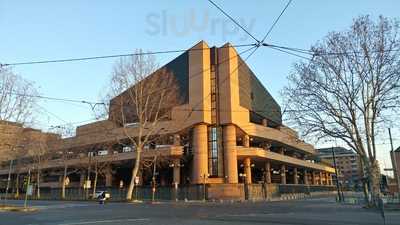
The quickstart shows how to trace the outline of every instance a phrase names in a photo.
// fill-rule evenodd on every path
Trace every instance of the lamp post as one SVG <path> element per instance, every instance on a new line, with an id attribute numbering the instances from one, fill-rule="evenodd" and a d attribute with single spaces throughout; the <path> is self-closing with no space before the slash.
<path id="1" fill-rule="evenodd" d="M 155 155 L 154 160 L 153 170 L 152 181 L 152 201 L 153 203 L 155 199 L 156 185 L 156 169 L 157 155 Z"/>
<path id="2" fill-rule="evenodd" d="M 203 174 L 202 178 L 203 176 L 203 200 L 205 203 L 206 199 L 206 180 L 209 176 L 209 174 Z"/>
<path id="3" fill-rule="evenodd" d="M 13 159 L 10 160 L 9 171 L 7 180 L 6 191 L 4 199 L 4 205 L 5 205 L 7 201 L 9 188 L 11 179 L 11 174 L 13 163 Z"/>
<path id="4" fill-rule="evenodd" d="M 29 195 L 32 194 L 27 192 L 32 192 L 32 190 L 30 186 L 31 173 L 31 169 L 29 167 L 28 173 L 28 177 L 26 190 L 25 194 L 24 207 L 25 208 L 27 207 L 28 193 Z"/>
<path id="5" fill-rule="evenodd" d="M 245 194 L 244 192 L 245 196 L 244 195 L 246 201 L 247 199 L 248 201 L 248 190 L 247 183 L 245 179 L 246 179 L 246 174 L 244 173 L 239 173 L 239 176 L 242 180 L 244 184 L 244 190 Z"/>
<path id="6" fill-rule="evenodd" d="M 176 201 L 180 200 L 178 199 L 178 195 L 179 181 L 176 181 L 174 176 L 174 183 L 173 181 L 174 189 L 175 197 L 175 201 Z M 184 164 L 176 163 L 172 163 L 168 165 L 170 166 L 169 167 L 173 169 L 174 170 L 176 169 L 174 168 L 179 168 L 184 167 Z M 180 179 L 181 178 L 177 179 L 180 180 Z"/>
<path id="7" fill-rule="evenodd" d="M 342 202 L 342 196 L 340 192 L 339 178 L 338 173 L 336 162 L 336 159 L 334 149 L 335 148 L 331 147 L 332 154 L 334 165 L 335 171 L 336 181 L 337 191 L 339 202 Z"/>

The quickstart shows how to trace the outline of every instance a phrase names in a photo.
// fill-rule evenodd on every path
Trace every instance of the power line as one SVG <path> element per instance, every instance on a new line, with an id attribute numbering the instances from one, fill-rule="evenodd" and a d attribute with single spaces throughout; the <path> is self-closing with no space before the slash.
<path id="1" fill-rule="evenodd" d="M 320 56 L 333 55 L 331 56 L 348 55 L 353 55 L 361 54 L 365 53 L 361 51 L 343 52 L 325 52 L 314 50 L 310 50 L 306 49 L 283 46 L 271 44 L 263 43 L 262 45 L 265 47 L 286 50 L 294 52 L 311 56 L 315 57 Z M 372 50 L 368 52 L 373 53 L 389 52 L 400 51 L 400 48 L 392 49 Z"/>
<path id="2" fill-rule="evenodd" d="M 92 106 L 95 105 L 101 105 L 106 103 L 100 102 L 93 102 L 84 100 L 80 100 L 64 98 L 51 97 L 47 96 L 40 95 L 24 94 L 16 92 L 10 92 L 7 94 L 24 97 L 38 98 L 43 99 L 56 101 L 69 102 L 87 104 Z"/>
<path id="3" fill-rule="evenodd" d="M 290 52 L 279 48 L 273 47 L 270 46 L 270 48 L 278 51 L 283 52 L 287 54 L 291 55 L 304 59 L 309 60 L 313 60 L 310 58 L 308 58 L 295 53 Z"/>
<path id="4" fill-rule="evenodd" d="M 22 62 L 8 63 L 0 64 L 0 67 L 14 66 L 25 65 L 39 64 L 56 63 L 70 62 L 77 61 L 84 61 L 102 59 L 110 58 L 125 57 L 133 56 L 150 55 L 162 54 L 179 53 L 188 51 L 192 51 L 203 50 L 207 48 L 197 48 L 195 49 L 191 49 L 169 50 L 165 51 L 145 52 L 132 53 L 124 54 L 110 55 L 96 56 L 88 57 L 74 58 L 60 59 L 48 60 L 32 61 Z M 253 46 L 256 44 L 242 44 L 238 45 L 231 46 L 236 48 L 243 47 Z M 227 48 L 223 46 L 219 48 Z"/>
<path id="5" fill-rule="evenodd" d="M 211 0 L 208 0 L 208 2 L 209 2 L 213 5 L 226 16 L 239 27 L 251 37 L 258 43 L 260 43 L 260 41 L 256 38 L 247 30 L 241 25 L 232 17 L 227 13 L 219 6 Z"/>
<path id="6" fill-rule="evenodd" d="M 270 28 L 267 32 L 265 36 L 263 38 L 261 42 L 262 44 L 268 36 L 270 34 L 277 23 L 286 10 L 290 4 L 291 4 L 292 0 L 289 0 L 285 7 L 284 8 L 281 12 L 279 16 L 276 18 L 274 22 Z"/>
<path id="7" fill-rule="evenodd" d="M 64 102 L 75 103 L 84 104 L 89 105 L 94 111 L 94 108 L 98 105 L 103 105 L 108 106 L 111 104 L 104 102 L 94 102 L 86 100 L 82 100 L 66 98 L 50 97 L 52 96 L 37 95 L 27 94 L 15 92 L 9 92 L 9 94 L 18 96 L 27 97 L 38 98 L 48 100 Z M 238 57 L 242 54 L 256 47 L 253 43 L 251 46 L 253 46 L 252 47 L 239 53 L 238 56 L 229 57 L 221 62 L 220 61 L 221 64 L 226 62 L 232 59 L 233 58 Z M 183 80 L 188 80 L 200 75 L 204 72 L 211 69 L 211 67 L 205 69 L 195 74 L 190 75 L 192 76 L 188 76 Z M 173 88 L 175 87 L 165 87 L 158 90 L 159 91 Z M 224 47 L 222 48 L 228 48 L 226 47 L 228 46 Z M 194 49 L 192 50 L 196 50 L 198 49 Z M 234 46 L 229 46 L 232 47 Z"/>

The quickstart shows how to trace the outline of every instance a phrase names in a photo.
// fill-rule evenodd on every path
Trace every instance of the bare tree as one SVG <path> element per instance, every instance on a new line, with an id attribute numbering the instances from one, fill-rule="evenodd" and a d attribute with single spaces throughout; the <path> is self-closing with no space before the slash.
<path id="1" fill-rule="evenodd" d="M 0 67 L 0 120 L 5 121 L 11 121 L 24 124 L 32 119 L 32 113 L 34 109 L 35 101 L 36 103 L 34 96 L 37 92 L 33 84 L 33 83 L 27 81 L 12 72 L 10 69 L 6 68 Z"/>
<path id="2" fill-rule="evenodd" d="M 62 170 L 60 175 L 62 175 L 61 186 L 61 199 L 65 199 L 66 197 L 66 188 L 68 181 L 68 176 L 78 171 L 78 169 L 75 169 L 71 170 L 68 166 L 68 161 L 74 157 L 76 157 L 77 153 L 71 152 L 68 148 L 64 148 L 57 152 L 51 152 L 50 157 L 57 158 L 62 166 Z M 70 126 L 58 126 L 51 128 L 55 131 L 53 132 L 60 135 L 60 137 L 69 137 L 73 136 L 74 131 L 72 127 Z"/>
<path id="3" fill-rule="evenodd" d="M 37 187 L 36 195 L 37 199 L 40 199 L 40 193 L 42 172 L 42 168 L 50 159 L 53 155 L 51 150 L 54 145 L 55 141 L 59 140 L 59 136 L 46 133 L 42 133 L 41 131 L 32 130 L 34 131 L 28 132 L 26 139 L 28 141 L 24 144 L 28 149 L 28 154 L 33 160 L 33 167 L 36 171 L 36 189 Z"/>
<path id="4" fill-rule="evenodd" d="M 296 123 L 305 135 L 321 138 L 332 137 L 343 141 L 361 157 L 365 170 L 365 193 L 367 201 L 368 192 L 367 186 L 374 196 L 379 192 L 379 168 L 376 158 L 377 150 L 376 143 L 377 137 L 382 130 L 383 124 L 393 117 L 394 110 L 399 106 L 400 92 L 400 40 L 398 35 L 399 27 L 398 21 L 380 17 L 378 21 L 374 22 L 367 16 L 363 16 L 356 19 L 349 30 L 342 32 L 332 32 L 321 42 L 315 45 L 312 49 L 314 53 L 313 59 L 309 62 L 300 62 L 295 65 L 294 72 L 289 77 L 289 85 L 284 89 L 284 93 L 289 101 L 288 116 L 289 120 Z"/>
<path id="5" fill-rule="evenodd" d="M 160 131 L 159 122 L 170 117 L 169 111 L 172 105 L 178 101 L 176 90 L 176 82 L 173 75 L 164 69 L 160 69 L 156 70 L 158 66 L 155 62 L 154 56 L 148 55 L 138 55 L 129 58 L 122 59 L 115 64 L 110 84 L 111 90 L 107 93 L 110 100 L 109 119 L 122 126 L 126 137 L 132 145 L 134 150 L 131 154 L 135 154 L 135 159 L 131 174 L 131 180 L 128 187 L 126 199 L 131 201 L 137 174 L 142 161 L 142 152 L 146 149 L 145 146 L 149 146 Z"/>

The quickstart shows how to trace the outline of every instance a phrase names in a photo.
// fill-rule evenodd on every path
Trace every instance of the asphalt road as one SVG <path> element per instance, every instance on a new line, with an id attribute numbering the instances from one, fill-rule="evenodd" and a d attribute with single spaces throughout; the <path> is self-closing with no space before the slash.
<path id="1" fill-rule="evenodd" d="M 98 224 L 105 225 L 168 225 L 172 224 L 187 225 L 229 224 L 227 225 L 246 224 L 289 225 L 353 225 L 357 224 L 368 225 L 384 224 L 379 212 L 363 209 L 359 206 L 338 204 L 329 199 L 314 199 L 311 200 L 257 203 L 159 203 L 155 204 L 143 203 L 109 203 L 105 205 L 100 205 L 94 202 L 71 202 L 49 201 L 33 201 L 29 203 L 38 208 L 38 212 L 23 213 L 19 212 L 0 212 L 0 225 L 94 225 Z M 400 211 L 386 212 L 386 224 L 400 225 Z M 9 204 L 22 204 L 22 201 L 10 201 Z"/>

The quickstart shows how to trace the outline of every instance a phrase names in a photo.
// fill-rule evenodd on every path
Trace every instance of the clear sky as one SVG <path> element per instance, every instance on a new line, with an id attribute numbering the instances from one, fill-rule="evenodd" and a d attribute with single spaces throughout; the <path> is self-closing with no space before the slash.
<path id="1" fill-rule="evenodd" d="M 200 40 L 205 40 L 211 46 L 219 46 L 226 42 L 237 44 L 253 43 L 252 39 L 238 28 L 206 1 L 169 1 L 163 0 L 141 1 L 80 1 L 76 0 L 62 1 L 40 1 L 0 0 L 0 62 L 4 63 L 130 53 L 139 48 L 148 51 L 172 50 L 189 48 Z M 360 15 L 370 14 L 375 20 L 379 15 L 399 18 L 400 1 L 392 0 L 339 0 L 331 1 L 309 0 L 294 0 L 269 36 L 266 42 L 300 48 L 306 48 L 324 37 L 328 32 L 344 30 L 350 26 L 352 19 Z M 26 65 L 14 67 L 13 71 L 27 79 L 35 82 L 41 94 L 47 96 L 95 101 L 107 83 L 115 59 L 104 59 L 92 61 L 51 64 Z M 230 1 L 214 0 L 241 23 L 255 36 L 260 39 L 266 32 L 287 2 L 283 0 L 267 1 L 258 0 L 240 1 Z M 261 48 L 249 59 L 248 64 L 275 98 L 280 101 L 279 92 L 287 82 L 286 78 L 298 58 L 266 48 Z M 83 105 L 40 100 L 39 104 L 46 109 L 38 116 L 38 127 L 47 130 L 49 126 L 93 119 L 90 107 Z M 388 138 L 382 138 L 379 142 L 379 156 L 381 167 L 390 167 Z M 162 65 L 178 55 L 168 54 L 156 57 Z M 395 147 L 400 145 L 399 129 L 393 131 L 395 138 Z M 317 147 L 331 145 L 320 143 Z"/>

